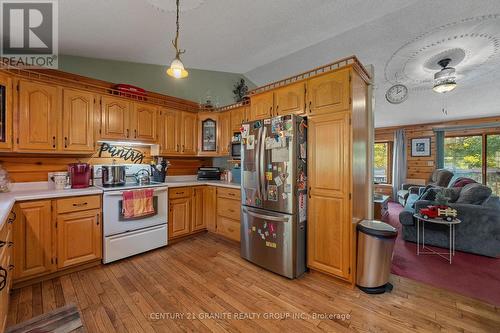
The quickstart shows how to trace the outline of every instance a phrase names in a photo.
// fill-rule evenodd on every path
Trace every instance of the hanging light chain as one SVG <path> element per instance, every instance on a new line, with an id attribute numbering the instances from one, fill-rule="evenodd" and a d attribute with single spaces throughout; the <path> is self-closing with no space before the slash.
<path id="1" fill-rule="evenodd" d="M 177 11 L 176 12 L 176 35 L 174 40 L 172 40 L 172 43 L 176 51 L 176 58 L 179 58 L 180 55 L 186 52 L 185 51 L 178 48 L 179 28 L 180 27 L 179 20 L 179 14 L 180 0 L 176 0 Z"/>

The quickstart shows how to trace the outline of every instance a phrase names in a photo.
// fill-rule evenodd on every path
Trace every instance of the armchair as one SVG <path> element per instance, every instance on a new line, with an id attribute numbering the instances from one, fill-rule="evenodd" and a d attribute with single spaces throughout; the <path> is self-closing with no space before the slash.
<path id="1" fill-rule="evenodd" d="M 403 184 L 401 189 L 397 193 L 397 200 L 402 206 L 406 205 L 408 197 L 412 194 L 419 196 L 422 194 L 425 188 L 425 184 Z M 432 174 L 430 180 L 427 185 L 430 185 L 442 187 L 447 187 L 449 183 L 453 177 L 453 173 L 451 171 L 444 169 L 436 169 Z"/>

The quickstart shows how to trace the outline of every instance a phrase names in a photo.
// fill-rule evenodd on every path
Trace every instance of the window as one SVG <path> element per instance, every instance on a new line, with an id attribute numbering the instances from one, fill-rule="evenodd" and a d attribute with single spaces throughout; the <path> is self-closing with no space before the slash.
<path id="1" fill-rule="evenodd" d="M 392 142 L 378 142 L 374 144 L 374 182 L 377 184 L 390 184 L 392 176 Z"/>
<path id="2" fill-rule="evenodd" d="M 478 182 L 489 186 L 495 194 L 500 195 L 500 134 L 485 134 L 481 135 L 446 137 L 444 140 L 444 167 L 453 172 L 457 176 L 471 178 Z"/>

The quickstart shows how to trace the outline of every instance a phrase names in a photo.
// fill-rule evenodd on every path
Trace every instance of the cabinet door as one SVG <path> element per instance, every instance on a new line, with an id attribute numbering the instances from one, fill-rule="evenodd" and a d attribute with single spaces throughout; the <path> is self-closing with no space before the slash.
<path id="1" fill-rule="evenodd" d="M 219 114 L 219 120 L 218 124 L 219 128 L 218 133 L 219 138 L 218 143 L 218 149 L 219 155 L 226 156 L 230 154 L 230 146 L 232 133 L 231 130 L 231 122 L 230 113 L 226 111 Z"/>
<path id="2" fill-rule="evenodd" d="M 250 120 L 255 120 L 268 118 L 272 116 L 273 112 L 273 91 L 268 92 L 257 95 L 251 97 Z"/>
<path id="3" fill-rule="evenodd" d="M 193 207 L 193 216 L 191 230 L 192 232 L 206 229 L 205 218 L 205 208 L 204 204 L 205 198 L 205 191 L 207 187 L 203 186 L 199 186 L 194 188 Z"/>
<path id="4" fill-rule="evenodd" d="M 44 201 L 36 201 L 20 203 L 16 205 L 16 212 L 17 218 L 13 225 L 14 237 L 14 263 L 15 267 L 14 274 L 14 278 L 18 279 L 40 275 L 51 272 L 53 268 L 52 233 L 51 200 Z"/>
<path id="5" fill-rule="evenodd" d="M 186 198 L 169 199 L 169 221 L 168 225 L 169 231 L 168 238 L 170 239 L 186 235 L 190 233 L 190 229 L 192 216 L 192 197 Z"/>
<path id="6" fill-rule="evenodd" d="M 240 132 L 241 124 L 246 121 L 246 107 L 240 107 L 230 111 L 231 125 L 231 131 L 234 132 Z"/>
<path id="7" fill-rule="evenodd" d="M 21 80 L 19 83 L 19 100 L 18 119 L 17 144 L 16 146 L 17 150 L 35 150 L 55 151 L 57 148 L 57 131 L 60 114 L 59 99 L 59 92 L 58 87 Z"/>
<path id="8" fill-rule="evenodd" d="M 350 279 L 350 264 L 351 224 L 347 212 L 348 203 L 345 199 L 325 196 L 312 195 L 309 200 L 309 204 L 308 228 L 307 232 L 308 238 L 308 267 L 346 279 Z"/>
<path id="9" fill-rule="evenodd" d="M 106 139 L 129 139 L 131 134 L 129 125 L 130 115 L 130 104 L 127 100 L 104 96 L 106 97 L 102 97 L 101 124 L 101 138 Z"/>
<path id="10" fill-rule="evenodd" d="M 4 105 L 0 106 L 0 150 L 10 150 L 12 147 L 12 83 L 12 79 L 9 77 L 4 75 L 0 75 L 0 93 L 5 99 Z"/>
<path id="11" fill-rule="evenodd" d="M 219 131 L 218 118 L 218 114 L 213 112 L 208 113 L 198 113 L 198 156 L 218 156 L 218 150 L 217 148 L 219 144 L 218 131 Z"/>
<path id="12" fill-rule="evenodd" d="M 311 115 L 323 114 L 333 112 L 349 110 L 350 104 L 350 69 L 346 69 L 319 76 L 308 80 L 308 113 Z"/>
<path id="13" fill-rule="evenodd" d="M 179 139 L 181 131 L 180 128 L 180 112 L 173 110 L 164 109 L 160 111 L 160 118 L 159 125 L 161 154 L 166 155 L 176 155 L 180 153 L 180 144 Z"/>
<path id="14" fill-rule="evenodd" d="M 91 261 L 101 259 L 102 238 L 100 210 L 88 210 L 72 213 L 57 215 L 57 265 L 59 269 L 65 268 L 71 266 L 85 263 Z"/>
<path id="15" fill-rule="evenodd" d="M 305 115 L 305 101 L 306 85 L 304 81 L 300 83 L 292 84 L 282 88 L 275 90 L 275 116 L 292 114 L 301 115 Z"/>
<path id="16" fill-rule="evenodd" d="M 87 92 L 68 89 L 63 89 L 63 110 L 62 114 L 63 132 L 63 151 L 86 152 L 92 152 L 94 149 L 94 95 Z"/>
<path id="17" fill-rule="evenodd" d="M 130 133 L 131 138 L 143 142 L 155 142 L 157 138 L 157 107 L 153 105 L 141 103 L 134 103 L 134 108 L 132 114 L 132 124 L 133 132 Z"/>
<path id="18" fill-rule="evenodd" d="M 184 155 L 196 155 L 197 149 L 197 114 L 189 112 L 182 112 L 181 119 L 181 129 L 182 133 L 181 140 L 181 153 Z"/>
<path id="19" fill-rule="evenodd" d="M 212 186 L 205 187 L 204 200 L 204 216 L 206 228 L 211 232 L 215 232 L 216 230 L 216 187 Z"/>

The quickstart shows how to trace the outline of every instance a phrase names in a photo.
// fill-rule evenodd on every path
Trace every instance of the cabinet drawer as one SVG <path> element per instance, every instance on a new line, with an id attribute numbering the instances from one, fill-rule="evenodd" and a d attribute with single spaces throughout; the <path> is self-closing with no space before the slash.
<path id="1" fill-rule="evenodd" d="M 240 210 L 241 204 L 239 200 L 236 200 L 224 198 L 218 198 L 217 201 L 217 215 L 224 216 L 224 217 L 240 221 Z"/>
<path id="2" fill-rule="evenodd" d="M 181 187 L 177 188 L 173 188 L 169 189 L 169 199 L 191 197 L 193 193 L 193 189 L 190 187 Z"/>
<path id="3" fill-rule="evenodd" d="M 99 195 L 94 195 L 96 196 L 91 196 L 73 197 L 65 199 L 61 199 L 57 200 L 57 214 L 72 212 L 93 209 L 100 209 L 101 203 L 101 199 Z"/>
<path id="4" fill-rule="evenodd" d="M 239 189 L 228 188 L 218 187 L 217 190 L 217 196 L 231 199 L 241 200 L 241 193 Z"/>
<path id="5" fill-rule="evenodd" d="M 220 216 L 218 216 L 217 221 L 217 232 L 222 235 L 226 237 L 236 241 L 240 241 L 240 223 L 237 221 Z"/>

